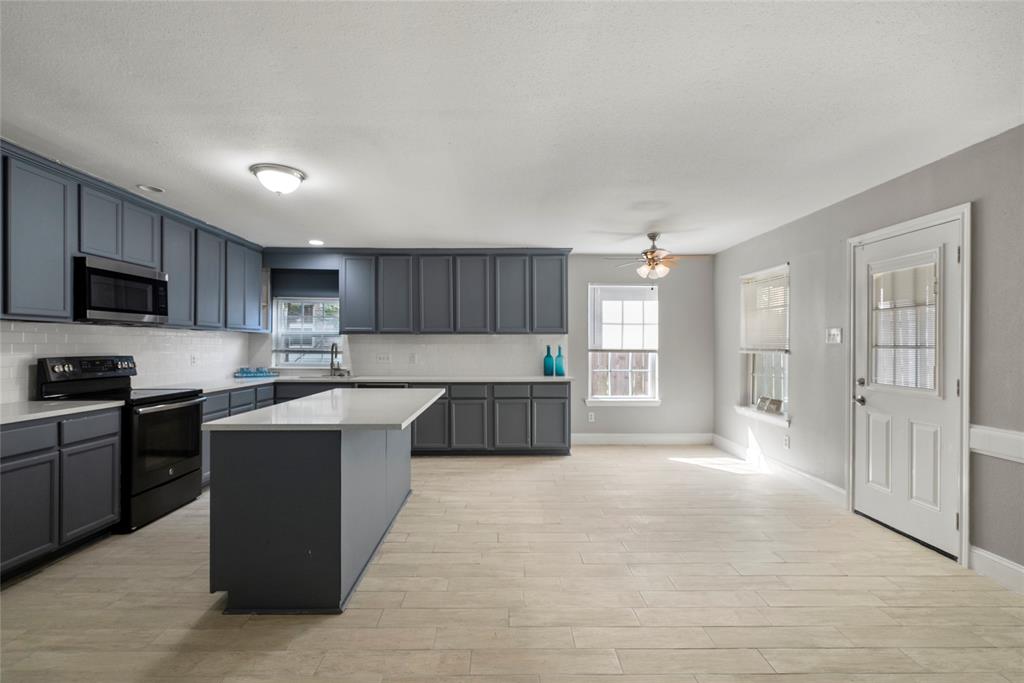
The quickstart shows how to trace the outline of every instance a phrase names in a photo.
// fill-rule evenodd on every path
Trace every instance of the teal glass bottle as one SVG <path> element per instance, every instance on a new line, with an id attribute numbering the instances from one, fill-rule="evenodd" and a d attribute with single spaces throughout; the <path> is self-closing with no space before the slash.
<path id="1" fill-rule="evenodd" d="M 563 354 L 561 344 L 558 347 L 558 352 L 554 362 L 555 362 L 555 376 L 565 377 L 565 362 Z"/>
<path id="2" fill-rule="evenodd" d="M 550 344 L 548 345 L 546 354 L 543 360 L 543 372 L 545 376 L 553 376 L 555 373 L 555 362 L 553 357 L 552 357 Z"/>

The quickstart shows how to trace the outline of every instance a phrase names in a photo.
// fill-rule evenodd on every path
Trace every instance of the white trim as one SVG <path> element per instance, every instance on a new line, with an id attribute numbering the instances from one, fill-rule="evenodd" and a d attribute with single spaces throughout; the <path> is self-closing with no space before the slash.
<path id="1" fill-rule="evenodd" d="M 783 414 L 773 414 L 757 410 L 748 406 L 735 405 L 734 410 L 739 415 L 784 428 L 789 428 L 792 419 L 787 415 Z"/>
<path id="2" fill-rule="evenodd" d="M 789 273 L 790 265 L 789 260 L 784 263 L 742 275 L 740 277 L 741 282 L 745 280 L 752 280 L 770 277 Z"/>
<path id="3" fill-rule="evenodd" d="M 708 433 L 572 433 L 572 442 L 576 445 L 708 445 L 712 443 L 712 434 Z"/>
<path id="4" fill-rule="evenodd" d="M 960 543 L 959 564 L 968 566 L 971 551 L 970 540 L 970 425 L 969 421 L 971 380 L 970 365 L 971 293 L 971 202 L 963 204 L 849 238 L 847 242 L 847 286 L 849 334 L 850 341 L 846 351 L 846 379 L 850 388 L 855 387 L 854 350 L 856 339 L 855 283 L 856 276 L 854 258 L 856 247 L 957 220 L 961 220 L 961 308 L 960 313 L 961 341 L 960 376 L 961 386 L 960 406 L 961 428 L 960 510 Z M 854 477 L 854 404 L 851 399 L 844 428 L 847 447 L 846 480 L 846 507 L 853 511 Z"/>
<path id="5" fill-rule="evenodd" d="M 970 550 L 970 568 L 982 575 L 989 577 L 1009 589 L 1024 593 L 1024 566 L 986 550 L 972 546 Z"/>
<path id="6" fill-rule="evenodd" d="M 1024 464 L 1024 431 L 1016 431 L 976 425 L 970 425 L 970 451 L 985 455 Z"/>
<path id="7" fill-rule="evenodd" d="M 661 399 L 610 399 L 588 398 L 585 402 L 588 407 L 656 407 L 661 405 Z"/>
<path id="8" fill-rule="evenodd" d="M 768 457 L 754 448 L 746 448 L 739 444 L 716 434 L 712 440 L 713 445 L 723 451 L 757 465 L 761 471 L 781 477 L 807 490 L 825 501 L 838 507 L 845 507 L 846 491 L 840 487 L 774 459 Z"/>

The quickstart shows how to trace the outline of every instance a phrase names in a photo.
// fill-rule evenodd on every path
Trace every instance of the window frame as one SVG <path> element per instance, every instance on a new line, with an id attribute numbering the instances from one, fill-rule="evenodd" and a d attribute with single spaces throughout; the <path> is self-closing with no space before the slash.
<path id="1" fill-rule="evenodd" d="M 743 275 L 739 277 L 740 329 L 740 352 L 744 365 L 745 379 L 743 383 L 744 396 L 736 407 L 739 413 L 789 426 L 791 402 L 789 381 L 791 369 L 790 335 L 791 331 L 791 271 L 789 262 Z M 747 302 L 746 298 L 748 286 L 752 283 L 766 282 L 784 277 L 785 287 L 785 328 L 784 341 L 776 346 L 744 346 L 744 342 L 748 341 Z M 781 380 L 781 396 L 776 396 L 773 390 L 771 398 L 782 400 L 781 412 L 775 413 L 757 409 L 756 405 L 762 393 L 757 389 L 758 381 L 757 367 L 759 361 L 764 362 L 768 355 L 781 355 L 782 372 L 772 372 L 771 375 L 779 376 Z"/>
<path id="2" fill-rule="evenodd" d="M 639 407 L 660 405 L 659 359 L 660 317 L 659 291 L 657 285 L 611 284 L 588 283 L 588 334 L 587 357 L 587 406 L 618 406 Z M 653 298 L 619 299 L 608 299 L 624 301 L 653 301 L 657 304 L 658 316 L 657 322 L 651 324 L 642 319 L 641 326 L 657 326 L 657 335 L 654 348 L 604 348 L 604 344 L 597 344 L 595 340 L 603 320 L 601 312 L 597 308 L 599 300 L 598 295 L 602 288 L 643 289 L 654 292 Z M 649 391 L 647 395 L 639 396 L 624 396 L 618 395 L 594 396 L 594 373 L 598 371 L 593 368 L 594 355 L 598 353 L 609 354 L 608 363 L 609 383 L 610 388 L 611 359 L 610 354 L 619 353 L 629 354 L 627 373 L 631 374 L 642 372 L 646 372 Z M 632 367 L 634 360 L 633 354 L 646 354 L 648 367 L 644 369 L 636 369 Z M 629 385 L 632 389 L 632 380 Z"/>
<path id="3" fill-rule="evenodd" d="M 323 346 L 325 339 L 338 344 L 341 350 L 344 346 L 343 337 L 340 333 L 340 298 L 328 297 L 307 297 L 286 296 L 272 298 L 270 303 L 271 313 L 271 367 L 281 369 L 301 369 L 316 368 L 325 369 L 330 367 L 330 344 Z M 314 331 L 308 332 L 309 336 L 321 337 L 320 345 L 306 350 L 298 349 L 292 350 L 278 347 L 285 337 L 292 336 L 302 336 L 298 333 L 291 335 L 280 330 L 278 311 L 282 305 L 297 304 L 304 306 L 312 304 L 335 304 L 339 310 L 339 332 L 332 334 Z M 286 353 L 303 353 L 309 356 L 318 356 L 322 358 L 322 362 L 282 362 L 279 357 Z M 339 351 L 339 361 L 342 355 Z"/>

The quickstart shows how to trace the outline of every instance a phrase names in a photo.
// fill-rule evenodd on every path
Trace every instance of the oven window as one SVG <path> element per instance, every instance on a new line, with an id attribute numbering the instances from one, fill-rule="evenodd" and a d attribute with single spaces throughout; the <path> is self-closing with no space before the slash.
<path id="1" fill-rule="evenodd" d="M 92 271 L 89 275 L 90 284 L 89 291 L 89 300 L 90 308 L 104 310 L 148 314 L 154 313 L 155 308 L 155 287 L 150 281 L 131 279 L 126 276 L 118 276 L 114 277 L 100 272 Z"/>
<path id="2" fill-rule="evenodd" d="M 200 453 L 200 423 L 201 405 L 193 405 L 182 408 L 150 413 L 136 416 L 136 466 L 147 472 L 173 467 L 178 462 L 184 459 L 194 457 Z"/>

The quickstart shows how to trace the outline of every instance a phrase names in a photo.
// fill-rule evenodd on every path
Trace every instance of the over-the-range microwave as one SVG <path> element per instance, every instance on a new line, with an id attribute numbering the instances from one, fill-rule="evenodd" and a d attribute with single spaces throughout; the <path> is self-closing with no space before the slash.
<path id="1" fill-rule="evenodd" d="M 168 275 L 154 269 L 99 257 L 86 256 L 74 258 L 74 301 L 75 319 L 79 321 L 130 324 L 159 324 L 167 322 Z"/>

